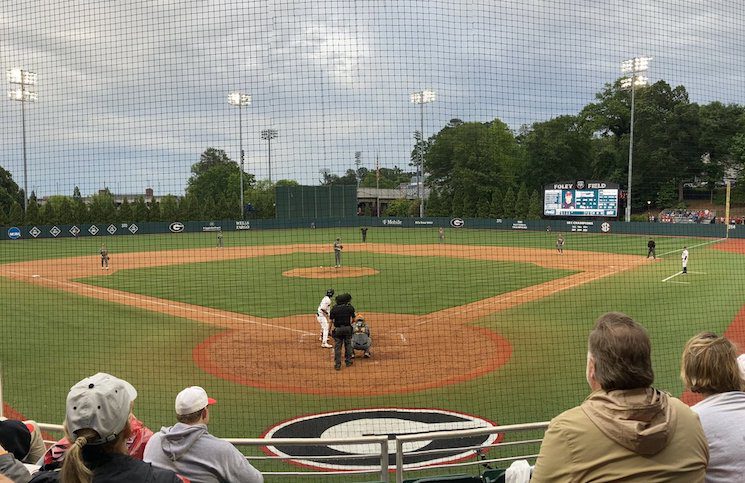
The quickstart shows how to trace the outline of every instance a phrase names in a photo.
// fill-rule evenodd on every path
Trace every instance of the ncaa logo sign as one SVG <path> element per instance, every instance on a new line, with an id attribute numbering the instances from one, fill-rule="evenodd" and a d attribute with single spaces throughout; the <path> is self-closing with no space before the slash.
<path id="1" fill-rule="evenodd" d="M 474 416 L 445 410 L 430 409 L 374 408 L 370 409 L 356 409 L 302 416 L 276 425 L 263 434 L 263 438 L 325 438 L 329 439 L 354 438 L 365 436 L 383 436 L 391 440 L 398 436 L 431 432 L 496 427 L 494 422 Z M 270 455 L 288 458 L 290 462 L 301 466 L 324 470 L 375 470 L 380 468 L 379 443 L 357 443 L 353 444 L 330 444 L 326 446 L 266 446 L 263 450 Z M 502 440 L 502 434 L 462 437 L 457 439 L 427 440 L 404 444 L 404 468 L 409 469 L 462 460 L 476 455 L 476 448 L 488 447 Z M 395 465 L 395 444 L 388 442 L 389 465 Z"/>
<path id="2" fill-rule="evenodd" d="M 17 227 L 12 227 L 10 228 L 9 228 L 7 233 L 9 238 L 14 240 L 17 239 L 21 238 L 21 230 Z"/>
<path id="3" fill-rule="evenodd" d="M 174 233 L 179 233 L 184 231 L 185 227 L 184 223 L 178 222 L 174 222 L 169 225 L 169 230 Z"/>
<path id="4" fill-rule="evenodd" d="M 453 227 L 458 228 L 463 227 L 465 223 L 463 219 L 459 218 L 453 218 L 452 220 L 451 218 L 450 225 Z"/>

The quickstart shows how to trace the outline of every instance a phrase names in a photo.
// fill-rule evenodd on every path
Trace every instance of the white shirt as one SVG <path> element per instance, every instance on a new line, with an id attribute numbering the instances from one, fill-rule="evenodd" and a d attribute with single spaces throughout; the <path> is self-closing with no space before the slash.
<path id="1" fill-rule="evenodd" d="M 331 300 L 329 296 L 324 296 L 320 303 L 318 307 L 318 315 L 321 316 L 328 317 L 330 307 L 331 303 Z"/>
<path id="2" fill-rule="evenodd" d="M 688 257 L 689 253 L 687 249 L 684 249 L 681 256 L 683 263 L 687 262 Z"/>
<path id="3" fill-rule="evenodd" d="M 706 472 L 706 483 L 742 481 L 742 476 L 745 472 L 745 459 L 743 455 L 743 442 L 745 438 L 745 392 L 736 391 L 712 395 L 690 408 L 698 414 L 709 445 L 710 460 Z"/>

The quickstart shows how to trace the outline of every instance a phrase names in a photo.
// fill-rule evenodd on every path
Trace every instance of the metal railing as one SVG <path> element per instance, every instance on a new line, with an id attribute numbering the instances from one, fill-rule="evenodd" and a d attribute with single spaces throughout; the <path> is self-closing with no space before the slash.
<path id="1" fill-rule="evenodd" d="M 379 468 L 373 469 L 326 471 L 261 471 L 265 477 L 285 481 L 289 478 L 317 477 L 322 476 L 378 475 L 380 481 L 389 483 L 392 471 L 395 475 L 395 483 L 403 483 L 405 472 L 412 472 L 477 466 L 486 467 L 491 464 L 503 465 L 519 459 L 533 459 L 538 455 L 533 451 L 525 451 L 526 447 L 537 447 L 543 439 L 531 437 L 492 444 L 456 447 L 451 446 L 445 449 L 417 451 L 417 455 L 453 452 L 472 451 L 482 457 L 460 462 L 425 466 L 407 467 L 405 460 L 407 453 L 404 449 L 404 444 L 438 440 L 454 440 L 496 434 L 510 434 L 543 431 L 547 428 L 549 422 L 537 422 L 476 429 L 443 431 L 406 435 L 395 435 L 392 441 L 386 436 L 375 436 L 351 438 L 272 438 L 266 439 L 222 438 L 238 447 L 291 446 L 336 446 L 365 444 L 377 446 L 380 450 L 368 454 L 338 455 L 327 457 L 335 460 L 346 459 L 350 460 L 374 457 L 379 461 Z M 297 456 L 267 456 L 246 457 L 252 462 L 261 461 L 287 461 L 298 460 Z M 485 451 L 497 449 L 513 452 L 511 456 L 488 458 L 484 458 Z M 47 433 L 62 433 L 63 426 L 55 424 L 39 423 L 40 428 Z M 395 452 L 395 468 L 389 466 L 389 455 Z M 320 459 L 317 455 L 313 459 Z"/>

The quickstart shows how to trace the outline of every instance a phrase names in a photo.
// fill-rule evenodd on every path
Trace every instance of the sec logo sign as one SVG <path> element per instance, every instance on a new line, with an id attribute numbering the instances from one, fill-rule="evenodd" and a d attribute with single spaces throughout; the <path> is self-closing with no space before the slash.
<path id="1" fill-rule="evenodd" d="M 600 227 L 602 232 L 605 233 L 607 233 L 611 231 L 611 227 L 610 223 L 606 222 L 603 222 Z"/>
<path id="2" fill-rule="evenodd" d="M 463 219 L 459 218 L 453 218 L 452 220 L 451 218 L 450 224 L 452 227 L 457 228 L 463 227 L 465 223 Z"/>

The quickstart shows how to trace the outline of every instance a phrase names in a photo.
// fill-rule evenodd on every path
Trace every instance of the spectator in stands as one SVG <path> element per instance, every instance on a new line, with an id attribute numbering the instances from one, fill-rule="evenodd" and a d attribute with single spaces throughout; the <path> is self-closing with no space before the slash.
<path id="1" fill-rule="evenodd" d="M 0 444 L 0 475 L 9 477 L 11 482 L 20 483 L 28 483 L 31 479 L 31 474 L 22 463 L 18 460 L 13 452 L 7 450 Z"/>
<path id="2" fill-rule="evenodd" d="M 145 447 L 153 433 L 149 428 L 144 425 L 133 413 L 130 413 L 129 419 L 130 435 L 126 440 L 127 453 L 135 459 L 142 460 Z M 53 470 L 61 468 L 65 454 L 71 443 L 65 436 L 49 448 L 43 455 L 43 461 L 33 461 L 41 466 L 42 470 Z"/>
<path id="3" fill-rule="evenodd" d="M 129 418 L 134 400 L 137 394 L 133 386 L 127 382 L 105 373 L 98 373 L 79 382 L 73 386 L 67 396 L 65 430 L 68 440 L 73 441 L 66 453 L 60 474 L 60 478 L 63 483 L 87 483 L 91 482 L 122 483 L 128 482 L 175 483 L 186 481 L 170 471 L 153 467 L 128 455 L 125 443 L 131 432 Z"/>
<path id="4" fill-rule="evenodd" d="M 6 418 L 0 418 L 0 444 L 9 452 L 13 453 L 17 459 L 23 463 L 30 464 L 36 464 L 45 451 L 45 447 L 42 435 L 37 423 L 33 421 L 22 421 L 10 420 Z"/>
<path id="5" fill-rule="evenodd" d="M 744 385 L 737 359 L 737 350 L 732 342 L 711 332 L 703 332 L 690 339 L 686 344 L 683 352 L 681 366 L 681 377 L 687 390 L 704 395 L 704 399 L 691 408 L 699 415 L 709 446 L 710 460 L 706 472 L 706 483 L 742 481 L 745 470 L 745 455 L 743 451 L 743 441 L 745 441 L 745 398 Z"/>
<path id="6" fill-rule="evenodd" d="M 204 388 L 193 386 L 181 391 L 176 398 L 175 405 L 177 424 L 171 427 L 164 427 L 151 438 L 145 450 L 145 460 L 156 466 L 173 470 L 196 482 L 213 483 L 221 482 L 240 483 L 263 483 L 263 477 L 260 472 L 250 465 L 244 455 L 231 444 L 210 434 L 207 427 L 210 419 L 211 405 L 217 402 L 208 396 Z"/>
<path id="7" fill-rule="evenodd" d="M 579 481 L 672 481 L 702 482 L 709 457 L 707 443 L 697 416 L 684 403 L 652 387 L 654 375 L 651 363 L 651 344 L 646 330 L 629 316 L 619 313 L 607 313 L 598 319 L 589 335 L 586 374 L 592 392 L 581 405 L 565 412 L 552 420 L 545 434 L 532 478 L 531 483 Z"/>

